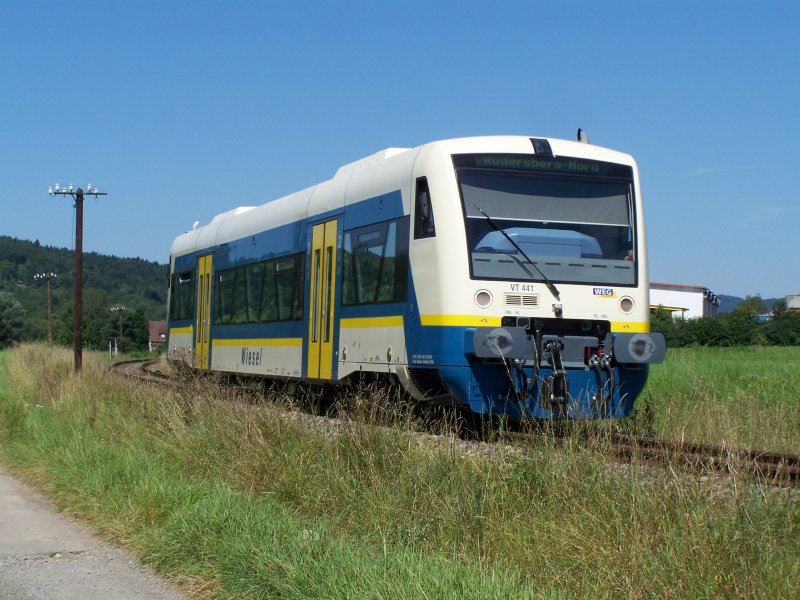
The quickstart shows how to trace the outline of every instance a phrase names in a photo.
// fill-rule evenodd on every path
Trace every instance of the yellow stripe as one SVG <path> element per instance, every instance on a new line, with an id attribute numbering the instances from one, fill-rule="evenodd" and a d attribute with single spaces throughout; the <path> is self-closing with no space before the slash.
<path id="1" fill-rule="evenodd" d="M 265 338 L 261 339 L 214 339 L 211 344 L 216 347 L 257 346 L 262 346 L 266 347 L 273 346 L 289 346 L 298 347 L 302 346 L 302 338 Z"/>
<path id="2" fill-rule="evenodd" d="M 421 315 L 421 322 L 423 326 L 491 326 L 496 327 L 501 325 L 501 317 L 497 316 L 456 315 Z"/>
<path id="3" fill-rule="evenodd" d="M 470 315 L 421 315 L 421 321 L 423 326 L 488 326 L 496 327 L 501 325 L 501 317 L 485 317 Z M 650 329 L 649 322 L 611 322 L 611 330 L 615 332 L 649 333 Z"/>
<path id="4" fill-rule="evenodd" d="M 611 331 L 614 332 L 639 333 L 650 333 L 650 326 L 649 322 L 611 322 Z"/>
<path id="5" fill-rule="evenodd" d="M 171 328 L 170 331 L 170 335 L 183 334 L 190 334 L 193 332 L 193 328 L 190 324 L 190 326 L 181 327 L 177 328 Z"/>
<path id="6" fill-rule="evenodd" d="M 389 327 L 403 327 L 403 316 L 387 316 L 387 317 L 353 318 L 341 319 L 340 324 L 340 328 L 366 328 Z"/>

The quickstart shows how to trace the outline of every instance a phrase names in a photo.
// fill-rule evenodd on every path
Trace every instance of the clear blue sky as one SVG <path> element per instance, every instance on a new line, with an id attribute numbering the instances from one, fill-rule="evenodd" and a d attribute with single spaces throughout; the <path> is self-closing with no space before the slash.
<path id="1" fill-rule="evenodd" d="M 69 199 L 48 197 L 46 188 L 53 183 L 100 186 L 109 196 L 85 202 L 85 250 L 166 262 L 174 236 L 237 205 L 258 204 L 329 178 L 339 166 L 389 146 L 411 147 L 436 139 L 483 134 L 518 134 L 573 138 L 578 127 L 586 129 L 593 143 L 632 153 L 639 161 L 648 225 L 651 280 L 706 285 L 716 293 L 773 297 L 799 292 L 800 170 L 800 3 L 724 1 L 658 2 L 605 0 L 601 2 L 347 1 L 335 2 L 71 1 L 0 0 L 0 234 L 72 248 L 73 212 Z"/>

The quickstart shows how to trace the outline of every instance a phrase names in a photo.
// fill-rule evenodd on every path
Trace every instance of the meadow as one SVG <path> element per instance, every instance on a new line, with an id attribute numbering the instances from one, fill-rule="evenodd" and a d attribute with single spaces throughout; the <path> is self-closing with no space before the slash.
<path id="1" fill-rule="evenodd" d="M 800 453 L 800 347 L 768 347 L 753 346 L 736 348 L 704 347 L 669 349 L 666 362 L 651 367 L 649 382 L 644 393 L 637 402 L 632 420 L 641 432 L 671 439 L 680 439 L 764 450 Z"/>
<path id="2" fill-rule="evenodd" d="M 170 390 L 108 377 L 101 355 L 87 354 L 82 377 L 73 376 L 69 350 L 33 344 L 0 354 L 0 458 L 19 476 L 44 490 L 64 512 L 80 518 L 106 539 L 129 548 L 139 559 L 180 584 L 190 596 L 201 598 L 651 598 L 798 597 L 800 576 L 800 498 L 792 491 L 767 489 L 734 479 L 704 478 L 659 469 L 611 465 L 598 445 L 539 443 L 527 453 L 473 454 L 444 434 L 437 445 L 419 443 L 410 419 L 393 428 L 372 427 L 358 398 L 347 405 L 360 417 L 336 433 L 323 434 L 295 415 L 295 409 L 281 398 L 254 404 L 251 396 L 197 382 Z M 652 431 L 660 435 L 754 444 L 796 446 L 797 392 L 792 396 L 787 360 L 797 361 L 798 354 L 759 354 L 743 372 L 740 359 L 755 349 L 718 354 L 704 366 L 705 354 L 677 351 L 657 371 L 634 418 L 618 426 Z"/>

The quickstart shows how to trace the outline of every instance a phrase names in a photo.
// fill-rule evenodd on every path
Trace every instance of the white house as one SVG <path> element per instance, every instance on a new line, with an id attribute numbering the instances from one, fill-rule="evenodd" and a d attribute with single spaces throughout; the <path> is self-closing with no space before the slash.
<path id="1" fill-rule="evenodd" d="M 651 311 L 660 307 L 671 312 L 674 317 L 687 318 L 694 318 L 703 317 L 716 318 L 717 311 L 720 301 L 717 295 L 704 286 L 650 282 L 650 303 Z"/>

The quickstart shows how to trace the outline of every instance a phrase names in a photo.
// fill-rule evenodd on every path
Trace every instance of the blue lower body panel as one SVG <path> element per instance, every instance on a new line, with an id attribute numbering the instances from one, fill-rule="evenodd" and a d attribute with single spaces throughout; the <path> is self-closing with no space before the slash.
<path id="1" fill-rule="evenodd" d="M 553 374 L 552 369 L 541 367 L 535 381 L 532 367 L 525 367 L 521 371 L 508 369 L 502 364 L 474 361 L 471 365 L 462 367 L 441 367 L 441 377 L 446 387 L 458 403 L 469 407 L 473 412 L 489 415 L 502 415 L 514 420 L 525 418 L 546 419 L 601 419 L 626 417 L 630 414 L 635 399 L 643 388 L 647 378 L 647 365 L 638 365 L 628 368 L 622 365 L 613 368 L 613 384 L 606 371 L 599 375 L 591 369 L 566 369 L 566 391 L 561 401 L 551 403 L 548 382 Z"/>

